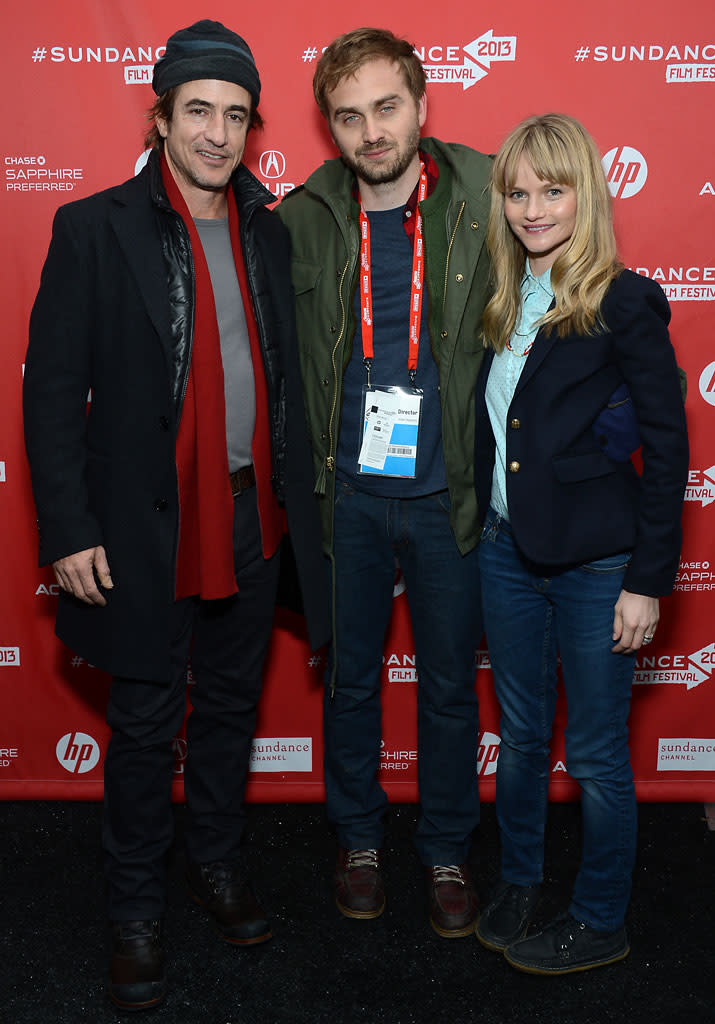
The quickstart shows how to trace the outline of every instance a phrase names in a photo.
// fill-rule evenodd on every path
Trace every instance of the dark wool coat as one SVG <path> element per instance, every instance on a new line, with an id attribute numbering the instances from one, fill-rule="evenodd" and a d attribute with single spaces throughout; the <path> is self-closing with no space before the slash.
<path id="1" fill-rule="evenodd" d="M 116 675 L 155 680 L 169 679 L 169 613 L 173 600 L 179 511 L 175 451 L 178 422 L 177 382 L 186 372 L 190 348 L 181 342 L 177 323 L 193 314 L 191 287 L 188 308 L 177 284 L 183 268 L 168 265 L 172 249 L 166 243 L 177 222 L 163 191 L 155 154 L 144 171 L 124 184 L 60 208 L 32 314 L 24 383 L 25 434 L 40 531 L 40 565 L 100 544 L 105 546 L 114 585 L 106 607 L 87 606 L 61 592 L 56 625 L 57 635 L 90 663 Z M 328 640 L 329 626 L 326 580 L 302 397 L 295 331 L 288 234 L 279 219 L 264 206 L 274 198 L 240 165 L 232 179 L 238 207 L 242 244 L 258 328 L 269 392 L 274 484 L 284 499 L 311 642 L 315 648 Z"/>

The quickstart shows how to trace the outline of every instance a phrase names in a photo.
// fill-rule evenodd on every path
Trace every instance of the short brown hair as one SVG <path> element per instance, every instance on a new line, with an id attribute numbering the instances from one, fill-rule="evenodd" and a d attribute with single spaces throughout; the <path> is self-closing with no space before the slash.
<path id="1" fill-rule="evenodd" d="M 313 81 L 313 91 L 319 109 L 327 117 L 327 94 L 333 91 L 344 78 L 354 76 L 363 65 L 373 60 L 384 59 L 399 65 L 409 91 L 417 103 L 426 90 L 426 76 L 421 62 L 415 53 L 413 45 L 384 29 L 363 27 L 339 36 L 326 48 L 317 64 Z"/>
<path id="2" fill-rule="evenodd" d="M 148 124 L 144 139 L 145 149 L 151 149 L 162 150 L 164 141 L 159 131 L 156 123 L 157 117 L 168 122 L 172 119 L 176 96 L 181 86 L 178 85 L 170 88 L 156 98 L 155 102 L 147 112 L 146 117 Z M 263 120 L 253 102 L 251 106 L 249 128 L 263 128 Z"/>

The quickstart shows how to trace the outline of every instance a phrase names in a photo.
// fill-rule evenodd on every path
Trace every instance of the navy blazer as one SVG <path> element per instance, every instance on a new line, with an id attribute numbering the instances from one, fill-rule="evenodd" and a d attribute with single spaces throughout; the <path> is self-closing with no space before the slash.
<path id="1" fill-rule="evenodd" d="M 618 552 L 633 551 L 623 587 L 633 593 L 657 596 L 670 592 L 678 567 L 681 542 L 680 516 L 688 469 L 687 431 L 676 362 L 667 327 L 671 312 L 661 287 L 651 280 L 625 269 L 613 282 L 601 307 L 607 330 L 594 336 L 571 334 L 563 338 L 539 330 L 514 393 L 507 417 L 507 499 L 510 521 L 518 547 L 531 562 L 547 570 L 583 564 Z M 625 382 L 630 392 L 642 442 L 643 470 L 640 476 L 630 461 L 620 462 L 609 458 L 592 425 L 614 391 Z M 486 383 L 494 354 L 490 349 L 482 365 L 476 392 L 476 491 L 482 520 L 489 505 L 496 447 L 485 400 Z"/>

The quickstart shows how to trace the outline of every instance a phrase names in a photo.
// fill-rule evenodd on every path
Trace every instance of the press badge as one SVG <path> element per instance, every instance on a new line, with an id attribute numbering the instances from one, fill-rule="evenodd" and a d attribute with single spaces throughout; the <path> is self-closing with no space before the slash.
<path id="1" fill-rule="evenodd" d="M 423 396 L 422 389 L 408 387 L 363 385 L 363 433 L 358 459 L 358 472 L 391 477 L 412 478 L 416 477 L 416 467 Z"/>

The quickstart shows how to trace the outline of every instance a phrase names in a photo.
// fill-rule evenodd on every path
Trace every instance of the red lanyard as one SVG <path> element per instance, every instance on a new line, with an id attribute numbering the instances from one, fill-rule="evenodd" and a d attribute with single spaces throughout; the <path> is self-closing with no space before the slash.
<path id="1" fill-rule="evenodd" d="M 427 194 L 427 177 L 423 163 L 420 163 L 420 175 L 413 246 L 413 256 L 409 313 L 409 338 L 408 367 L 410 379 L 414 383 L 418 361 L 422 297 L 424 270 L 424 250 L 422 230 L 422 219 L 419 206 Z M 360 216 L 361 249 L 360 284 L 363 353 L 368 372 L 374 355 L 373 338 L 372 300 L 370 253 L 370 230 L 368 217 L 361 203 Z"/>

